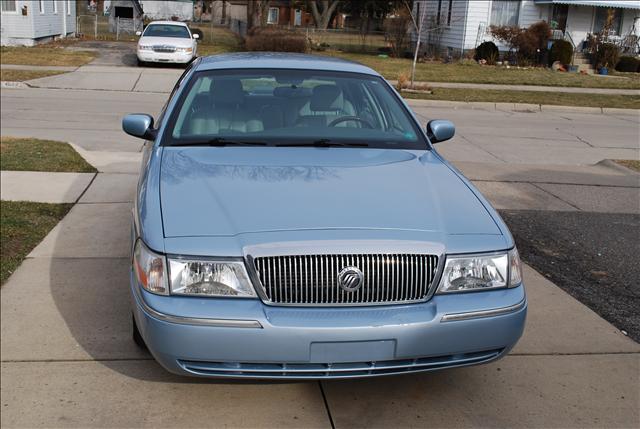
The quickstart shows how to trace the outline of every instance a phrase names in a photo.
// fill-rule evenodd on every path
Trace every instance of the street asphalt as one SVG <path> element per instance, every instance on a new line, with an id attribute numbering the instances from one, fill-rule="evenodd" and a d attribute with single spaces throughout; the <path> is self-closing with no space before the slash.
<path id="1" fill-rule="evenodd" d="M 563 289 L 640 343 L 640 215 L 612 213 L 541 211 L 522 211 L 504 210 L 501 214 L 514 236 L 523 260 Z"/>
<path id="2" fill-rule="evenodd" d="M 100 171 L 84 192 L 86 176 L 47 181 L 22 177 L 24 192 L 33 192 L 28 183 L 41 188 L 37 193 L 66 200 L 83 195 L 64 220 L 49 234 L 0 290 L 1 427 L 137 427 L 260 427 L 640 427 L 640 345 L 619 331 L 637 335 L 640 175 L 611 167 L 605 159 L 640 159 L 640 116 L 634 111 L 591 114 L 579 109 L 543 112 L 478 105 L 472 109 L 410 102 L 420 121 L 446 117 L 459 126 L 456 139 L 438 146 L 438 150 L 472 180 L 508 221 L 528 265 L 524 269 L 530 308 L 524 337 L 508 357 L 493 364 L 419 375 L 329 383 L 276 383 L 203 382 L 169 375 L 132 342 L 127 285 L 129 258 L 128 226 L 140 159 L 141 142 L 122 134 L 120 118 L 131 111 L 157 114 L 166 98 L 165 90 L 178 75 L 175 70 L 151 69 L 143 73 L 136 69 L 92 66 L 66 75 L 64 83 L 86 89 L 2 89 L 0 118 L 2 135 L 38 137 L 68 141 Z"/>

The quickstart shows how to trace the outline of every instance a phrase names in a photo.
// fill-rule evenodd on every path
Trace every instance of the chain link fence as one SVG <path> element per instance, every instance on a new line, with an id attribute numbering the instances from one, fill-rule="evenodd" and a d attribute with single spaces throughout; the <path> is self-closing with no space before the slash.
<path id="1" fill-rule="evenodd" d="M 112 17 L 104 15 L 96 14 L 94 15 L 77 15 L 76 20 L 76 31 L 79 37 L 91 38 L 97 40 L 133 40 L 136 31 L 142 31 L 143 27 L 143 20 L 118 17 Z"/>

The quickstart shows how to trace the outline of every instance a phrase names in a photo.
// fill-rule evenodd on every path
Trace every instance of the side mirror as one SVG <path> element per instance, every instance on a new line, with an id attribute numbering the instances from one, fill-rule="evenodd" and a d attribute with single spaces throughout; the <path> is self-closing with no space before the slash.
<path id="1" fill-rule="evenodd" d="M 455 133 L 455 125 L 451 122 L 447 120 L 432 120 L 427 124 L 426 129 L 427 135 L 432 143 L 438 143 L 446 141 L 454 137 Z"/>
<path id="2" fill-rule="evenodd" d="M 142 31 L 137 31 L 135 32 L 136 36 L 140 36 L 142 35 Z"/>
<path id="3" fill-rule="evenodd" d="M 192 35 L 193 39 L 198 39 L 200 38 L 199 34 L 195 33 L 193 34 Z"/>
<path id="4" fill-rule="evenodd" d="M 153 117 L 147 114 L 129 114 L 124 117 L 122 121 L 122 128 L 124 132 L 132 136 L 148 140 L 154 140 L 157 134 L 157 130 L 153 129 L 154 121 Z"/>

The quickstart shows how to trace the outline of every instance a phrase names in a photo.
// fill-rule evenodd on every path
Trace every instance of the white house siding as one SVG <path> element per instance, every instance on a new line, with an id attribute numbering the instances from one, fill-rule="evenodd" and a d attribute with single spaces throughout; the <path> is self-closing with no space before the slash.
<path id="1" fill-rule="evenodd" d="M 453 52 L 459 52 L 464 48 L 463 45 L 465 29 L 465 21 L 468 3 L 467 0 L 453 0 L 451 3 L 451 23 L 447 26 L 449 10 L 449 0 L 442 0 L 441 4 L 440 23 L 440 46 L 446 48 Z M 424 14 L 423 29 L 421 37 L 421 44 L 427 45 L 434 42 L 438 37 L 436 31 L 429 31 L 429 27 L 435 24 L 438 7 L 438 0 L 430 0 L 426 1 L 417 1 L 414 5 L 414 15 L 418 21 L 420 17 L 417 16 L 418 10 L 417 4 L 420 3 L 420 15 Z M 414 33 L 412 37 L 413 42 L 417 41 Z"/>
<path id="2" fill-rule="evenodd" d="M 17 13 L 2 13 L 0 21 L 1 25 L 0 45 L 24 45 L 31 46 L 37 43 L 47 41 L 53 38 L 74 33 L 76 24 L 75 0 L 70 1 L 64 0 L 54 0 L 58 2 L 58 14 L 53 14 L 53 0 L 48 0 L 44 2 L 44 13 L 40 13 L 39 0 L 18 0 L 17 5 Z M 27 16 L 22 15 L 21 10 L 23 6 L 27 6 Z M 66 9 L 68 3 L 71 7 L 71 13 L 67 16 Z M 66 34 L 64 34 L 64 23 L 66 19 Z"/>
<path id="3" fill-rule="evenodd" d="M 570 6 L 568 12 L 566 30 L 570 35 L 576 47 L 579 47 L 586 38 L 588 33 L 592 31 L 593 22 L 595 13 L 595 7 L 575 6 Z"/>
<path id="4" fill-rule="evenodd" d="M 177 17 L 179 20 L 186 21 L 193 20 L 193 2 L 190 0 L 143 0 L 139 2 L 142 6 L 145 16 L 153 20 L 169 20 L 173 17 Z"/>

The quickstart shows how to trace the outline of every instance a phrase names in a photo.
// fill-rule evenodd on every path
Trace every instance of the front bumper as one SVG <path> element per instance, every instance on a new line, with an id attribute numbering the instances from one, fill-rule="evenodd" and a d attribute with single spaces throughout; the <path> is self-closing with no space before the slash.
<path id="1" fill-rule="evenodd" d="M 330 308 L 266 306 L 258 299 L 208 299 L 153 295 L 139 288 L 132 275 L 131 284 L 133 308 L 138 327 L 150 351 L 160 364 L 173 373 L 196 376 L 300 379 L 361 377 L 423 371 L 483 363 L 502 357 L 516 344 L 524 329 L 527 306 L 523 285 L 512 289 L 435 296 L 427 302 L 408 305 Z"/>
<path id="2" fill-rule="evenodd" d="M 191 61 L 194 57 L 194 53 L 184 53 L 178 52 L 166 53 L 162 53 L 151 51 L 143 51 L 137 50 L 137 57 L 140 61 L 145 62 L 173 63 L 185 64 Z"/>

